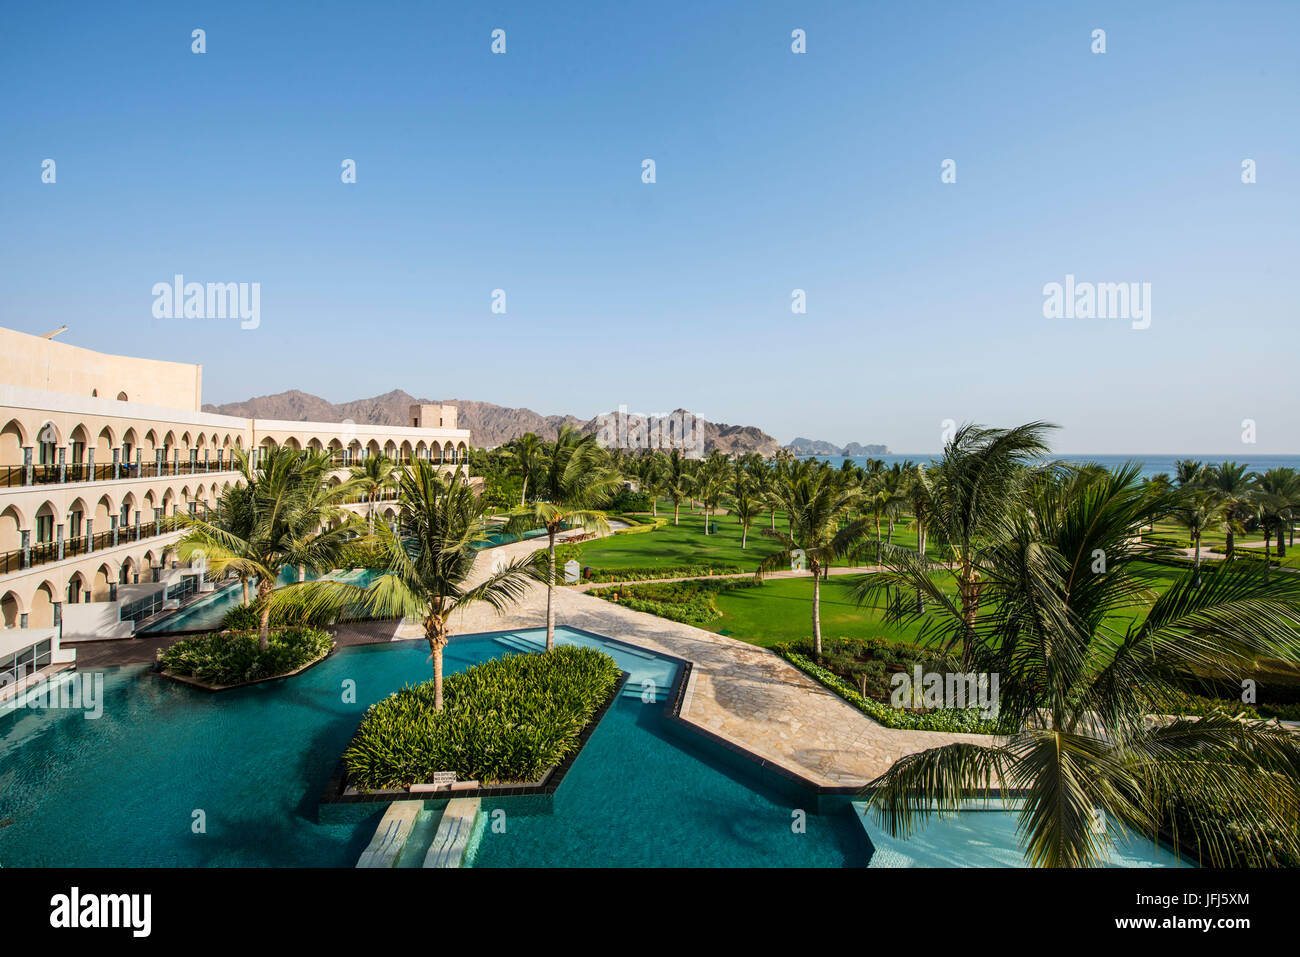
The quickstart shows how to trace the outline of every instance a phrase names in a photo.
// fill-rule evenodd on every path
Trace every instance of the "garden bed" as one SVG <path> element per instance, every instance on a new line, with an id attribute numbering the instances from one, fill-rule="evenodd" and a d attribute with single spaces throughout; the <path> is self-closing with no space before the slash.
<path id="1" fill-rule="evenodd" d="M 179 640 L 158 655 L 157 672 L 161 676 L 210 691 L 220 691 L 293 676 L 320 662 L 333 650 L 333 636 L 324 631 L 310 628 L 286 628 L 270 634 L 268 648 L 261 649 L 256 632 L 224 632 L 204 634 Z"/>
<path id="2" fill-rule="evenodd" d="M 589 594 L 632 609 L 687 624 L 697 625 L 718 618 L 722 614 L 713 600 L 718 594 L 735 590 L 762 586 L 761 582 L 751 578 L 718 578 L 631 585 L 593 589 Z"/>
<path id="3" fill-rule="evenodd" d="M 531 793 L 558 785 L 557 771 L 566 770 L 627 678 L 611 657 L 595 649 L 561 646 L 547 653 L 511 655 L 484 662 L 444 679 L 444 709 L 434 712 L 432 681 L 404 688 L 369 707 L 342 757 L 339 772 L 327 791 L 326 800 L 368 800 L 428 787 L 439 773 L 453 773 L 458 781 L 477 781 L 483 791 Z"/>

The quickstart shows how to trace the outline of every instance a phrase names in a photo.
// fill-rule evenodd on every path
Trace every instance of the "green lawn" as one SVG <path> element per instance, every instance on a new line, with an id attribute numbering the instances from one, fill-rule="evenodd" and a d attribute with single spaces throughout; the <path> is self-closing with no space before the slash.
<path id="1" fill-rule="evenodd" d="M 584 566 L 614 570 L 623 568 L 670 567 L 715 563 L 738 566 L 744 570 L 755 570 L 763 558 L 780 548 L 779 543 L 762 532 L 771 525 L 768 512 L 750 527 L 746 549 L 741 550 L 741 529 L 735 517 L 730 515 L 713 516 L 717 532 L 705 536 L 703 513 L 694 513 L 683 502 L 678 526 L 672 524 L 672 504 L 668 502 L 659 505 L 659 517 L 668 519 L 665 526 L 649 533 L 615 535 L 583 544 L 578 560 Z M 910 547 L 916 546 L 915 528 L 896 523 L 892 543 Z M 882 521 L 881 538 L 888 538 L 888 524 Z M 783 528 L 783 513 L 777 512 L 777 528 Z M 843 561 L 836 564 L 846 568 L 851 562 Z"/>
<path id="2" fill-rule="evenodd" d="M 731 637 L 765 647 L 778 643 L 805 639 L 811 636 L 812 578 L 767 579 L 762 587 L 722 593 L 714 599 L 723 616 L 699 626 L 715 633 L 727 632 Z M 832 576 L 822 584 L 821 599 L 822 636 L 861 638 L 879 636 L 898 642 L 916 642 L 921 626 L 919 622 L 902 625 L 885 623 L 881 608 L 858 606 L 850 596 L 851 587 L 865 576 Z M 1184 572 L 1166 566 L 1143 564 L 1140 568 L 1156 593 L 1162 592 Z M 1116 624 L 1121 627 L 1124 618 L 1139 618 L 1145 615 L 1145 608 L 1139 607 L 1129 615 L 1117 617 Z"/>

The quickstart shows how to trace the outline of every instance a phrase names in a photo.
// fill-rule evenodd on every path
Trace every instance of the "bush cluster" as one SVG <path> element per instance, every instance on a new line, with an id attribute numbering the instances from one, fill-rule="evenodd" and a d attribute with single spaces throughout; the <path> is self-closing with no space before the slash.
<path id="1" fill-rule="evenodd" d="M 271 633 L 267 649 L 261 650 L 256 632 L 232 632 L 202 635 L 177 641 L 158 655 L 163 670 L 173 674 L 192 678 L 210 685 L 232 685 L 280 676 L 297 670 L 327 655 L 333 647 L 333 637 L 322 630 L 307 628 L 287 628 Z"/>
<path id="2" fill-rule="evenodd" d="M 575 750 L 583 730 L 616 687 L 622 673 L 612 657 L 595 649 L 563 646 L 546 653 L 512 655 L 484 662 L 444 679 L 444 709 L 435 711 L 433 681 L 406 687 L 371 706 L 343 757 L 350 785 L 366 790 L 401 788 L 432 781 L 435 772 L 453 771 L 459 780 L 533 782 Z"/>

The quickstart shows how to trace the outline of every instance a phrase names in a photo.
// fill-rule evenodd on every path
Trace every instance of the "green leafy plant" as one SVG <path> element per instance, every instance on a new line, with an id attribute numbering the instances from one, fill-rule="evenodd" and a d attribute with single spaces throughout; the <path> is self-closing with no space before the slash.
<path id="1" fill-rule="evenodd" d="M 350 784 L 365 790 L 400 788 L 432 780 L 435 772 L 452 771 L 460 780 L 534 782 L 576 749 L 582 732 L 619 683 L 621 672 L 613 658 L 595 649 L 559 645 L 546 654 L 512 655 L 484 662 L 444 679 L 442 709 L 437 709 L 432 681 L 406 687 L 370 707 L 343 757 Z"/>
<path id="2" fill-rule="evenodd" d="M 158 655 L 163 670 L 172 674 L 192 678 L 210 685 L 227 686 L 281 676 L 300 669 L 328 655 L 333 646 L 333 636 L 319 629 L 289 628 L 272 632 L 265 647 L 259 643 L 255 621 L 253 631 L 209 634 L 179 640 Z"/>

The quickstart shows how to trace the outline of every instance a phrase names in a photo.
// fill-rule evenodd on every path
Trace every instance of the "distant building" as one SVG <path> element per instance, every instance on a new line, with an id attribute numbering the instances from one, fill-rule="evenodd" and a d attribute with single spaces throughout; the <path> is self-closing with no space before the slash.
<path id="1" fill-rule="evenodd" d="M 332 481 L 341 481 L 348 466 L 380 452 L 400 461 L 426 459 L 451 469 L 468 458 L 470 431 L 456 428 L 457 408 L 445 405 L 412 405 L 409 426 L 281 421 L 225 416 L 202 411 L 202 366 L 110 355 L 7 329 L 0 329 L 0 624 L 0 686 L 16 671 L 53 670 L 69 665 L 74 655 L 60 641 L 129 637 L 138 625 L 168 610 L 205 585 L 202 566 L 179 562 L 174 549 L 181 532 L 163 530 L 163 516 L 208 509 L 226 487 L 241 481 L 233 467 L 233 451 L 285 447 L 330 451 L 339 468 Z M 384 518 L 396 516 L 395 502 L 378 506 Z"/>

